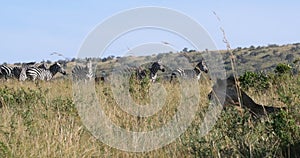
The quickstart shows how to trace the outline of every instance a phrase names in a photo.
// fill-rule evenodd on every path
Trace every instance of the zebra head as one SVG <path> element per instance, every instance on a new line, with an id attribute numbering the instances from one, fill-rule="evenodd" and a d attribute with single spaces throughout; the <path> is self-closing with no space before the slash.
<path id="1" fill-rule="evenodd" d="M 209 70 L 205 62 L 203 61 L 205 60 L 200 60 L 198 64 L 196 66 L 194 70 L 197 72 L 198 70 L 200 74 L 201 70 L 202 71 L 206 73 L 208 73 Z"/>
<path id="2" fill-rule="evenodd" d="M 150 77 L 152 81 L 152 82 L 156 82 L 155 81 L 157 77 L 157 73 L 159 70 L 163 72 L 165 72 L 165 68 L 164 67 L 161 63 L 161 61 L 157 61 L 156 63 L 155 61 L 149 69 L 150 71 Z"/>
<path id="3" fill-rule="evenodd" d="M 152 73 L 156 74 L 158 71 L 159 70 L 163 72 L 165 72 L 165 69 L 161 62 L 162 61 L 156 61 L 158 62 L 154 62 L 150 68 L 149 68 L 151 73 Z"/>
<path id="4" fill-rule="evenodd" d="M 61 65 L 62 64 L 60 64 L 56 62 L 57 63 L 53 63 L 55 64 L 51 65 L 49 69 L 50 71 L 53 75 L 53 76 L 58 72 L 59 72 L 64 75 L 66 75 L 66 71 L 64 69 Z"/>

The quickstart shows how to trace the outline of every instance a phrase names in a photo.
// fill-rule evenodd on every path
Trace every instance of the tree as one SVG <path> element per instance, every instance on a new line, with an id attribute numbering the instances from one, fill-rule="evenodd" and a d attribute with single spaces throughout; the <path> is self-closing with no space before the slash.
<path id="1" fill-rule="evenodd" d="M 182 51 L 183 52 L 188 52 L 188 48 L 185 47 Z"/>

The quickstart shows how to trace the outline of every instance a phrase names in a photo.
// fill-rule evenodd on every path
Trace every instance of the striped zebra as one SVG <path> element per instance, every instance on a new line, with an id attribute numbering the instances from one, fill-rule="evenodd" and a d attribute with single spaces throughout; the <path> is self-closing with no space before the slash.
<path id="1" fill-rule="evenodd" d="M 14 67 L 13 69 L 13 73 L 15 77 L 16 78 L 20 81 L 25 81 L 27 78 L 26 72 L 29 67 L 34 67 L 35 63 L 36 62 L 32 62 L 28 63 L 23 63 L 21 67 Z"/>
<path id="2" fill-rule="evenodd" d="M 209 71 L 207 66 L 205 62 L 203 61 L 205 60 L 200 60 L 197 65 L 196 65 L 194 69 L 183 69 L 179 68 L 175 70 L 172 72 L 170 82 L 172 82 L 172 80 L 178 77 L 187 78 L 185 79 L 190 79 L 194 78 L 198 80 L 200 79 L 202 71 L 203 72 L 208 73 L 208 71 Z"/>
<path id="3" fill-rule="evenodd" d="M 66 75 L 66 72 L 60 64 L 56 62 L 57 63 L 55 63 L 49 67 L 49 69 L 48 70 L 45 66 L 33 67 L 28 67 L 26 71 L 26 74 L 28 78 L 34 81 L 37 79 L 42 80 L 48 81 L 52 79 L 58 72 L 64 75 Z"/>
<path id="4" fill-rule="evenodd" d="M 148 75 L 152 82 L 155 82 L 157 78 L 157 73 L 158 71 L 165 72 L 165 68 L 164 67 L 161 63 L 161 61 L 156 61 L 158 62 L 154 62 L 148 70 L 149 70 L 148 73 L 146 69 L 143 69 L 140 67 L 135 70 L 136 75 L 137 79 L 139 79 L 140 80 L 145 78 L 145 76 L 146 78 Z"/>
<path id="5" fill-rule="evenodd" d="M 22 71 L 22 68 L 20 67 L 11 67 L 3 65 L 1 67 L 1 77 L 4 77 L 6 81 L 9 78 L 14 78 L 19 79 L 20 75 Z"/>
<path id="6" fill-rule="evenodd" d="M 13 67 L 10 67 L 6 65 L 1 65 L 0 69 L 1 71 L 1 77 L 4 77 L 6 81 L 9 77 L 10 78 L 14 76 L 12 72 L 13 72 Z"/>
<path id="7" fill-rule="evenodd" d="M 92 67 L 92 61 L 90 60 L 88 60 L 86 65 L 85 67 L 83 66 L 76 65 L 72 70 L 72 76 L 74 81 L 85 80 L 91 81 L 94 77 L 94 75 Z"/>

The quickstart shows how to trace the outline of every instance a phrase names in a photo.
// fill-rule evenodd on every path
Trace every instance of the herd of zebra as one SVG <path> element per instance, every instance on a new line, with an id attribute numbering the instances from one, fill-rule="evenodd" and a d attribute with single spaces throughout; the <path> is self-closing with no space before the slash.
<path id="1" fill-rule="evenodd" d="M 42 80 L 49 81 L 58 73 L 65 75 L 67 74 L 65 70 L 62 65 L 57 62 L 53 64 L 48 68 L 44 63 L 40 64 L 36 64 L 34 61 L 29 63 L 25 63 L 20 66 L 13 66 L 13 67 L 5 65 L 0 65 L 0 78 L 4 78 L 6 80 L 10 78 L 14 78 L 20 81 L 31 80 L 35 81 L 36 80 Z M 187 78 L 194 78 L 199 80 L 202 72 L 208 73 L 208 69 L 204 61 L 200 60 L 194 68 L 195 69 L 183 69 L 179 68 L 172 71 L 170 75 L 170 82 L 178 77 Z M 147 76 L 152 82 L 156 82 L 158 71 L 165 72 L 165 67 L 160 60 L 152 63 L 151 67 L 147 69 L 140 68 L 134 68 L 133 70 L 138 80 L 144 79 Z M 91 79 L 99 80 L 99 78 L 95 74 L 92 68 L 92 64 L 91 60 L 88 60 L 86 66 L 80 66 L 76 65 L 72 70 L 72 74 L 73 80 L 93 80 Z M 105 80 L 101 75 L 100 80 Z"/>
<path id="2" fill-rule="evenodd" d="M 57 62 L 53 63 L 48 69 L 45 64 L 36 65 L 35 62 L 31 62 L 29 63 L 22 64 L 22 66 L 16 66 L 12 67 L 5 65 L 1 65 L 0 68 L 0 78 L 5 78 L 6 81 L 9 78 L 15 78 L 19 80 L 20 81 L 24 81 L 28 79 L 35 81 L 36 80 L 43 80 L 48 81 L 52 79 L 58 72 L 64 75 L 66 75 L 66 72 L 62 66 Z"/>
<path id="3" fill-rule="evenodd" d="M 208 73 L 208 68 L 204 60 L 200 60 L 194 68 L 195 69 L 186 69 L 178 68 L 172 71 L 170 75 L 170 82 L 171 82 L 178 77 L 189 79 L 195 79 L 199 80 L 202 73 L 203 72 Z M 135 75 L 138 80 L 141 80 L 147 77 L 152 81 L 150 82 L 155 82 L 157 78 L 157 74 L 159 71 L 164 72 L 165 72 L 165 67 L 160 60 L 155 62 L 153 62 L 151 66 L 147 69 L 146 69 L 139 67 L 129 68 L 130 73 L 131 72 L 135 72 Z M 92 69 L 92 62 L 88 61 L 85 67 L 81 66 L 75 66 L 72 71 L 73 80 L 92 80 L 94 77 L 97 82 L 98 79 L 99 81 L 99 77 L 95 76 Z M 103 76 L 100 79 L 104 80 Z"/>

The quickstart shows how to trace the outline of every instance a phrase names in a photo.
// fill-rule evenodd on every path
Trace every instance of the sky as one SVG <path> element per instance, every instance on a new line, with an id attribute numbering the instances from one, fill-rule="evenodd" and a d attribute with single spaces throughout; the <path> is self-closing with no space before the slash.
<path id="1" fill-rule="evenodd" d="M 56 52 L 60 53 L 67 58 L 72 58 L 76 57 L 83 43 L 90 33 L 102 23 L 109 19 L 113 16 L 130 9 L 149 6 L 168 8 L 183 14 L 189 17 L 201 25 L 207 32 L 215 44 L 217 49 L 226 49 L 226 44 L 223 43 L 223 37 L 220 27 L 225 30 L 227 38 L 231 45 L 231 48 L 255 46 L 264 46 L 270 44 L 276 44 L 280 45 L 300 42 L 300 1 L 296 0 L 284 1 L 276 1 L 266 0 L 262 1 L 256 0 L 235 1 L 231 0 L 212 0 L 208 1 L 194 0 L 187 1 L 171 0 L 158 0 L 102 1 L 97 0 L 75 1 L 68 1 L 56 0 L 48 1 L 44 0 L 36 1 L 0 1 L 0 64 L 4 62 L 8 63 L 50 60 L 54 61 L 65 58 L 50 53 Z M 149 47 L 157 46 L 155 52 L 159 48 L 163 51 L 167 51 L 166 47 L 157 45 L 163 43 L 168 43 L 171 51 L 179 51 L 186 47 L 190 49 L 195 49 L 193 45 L 174 32 L 170 32 L 162 29 L 145 28 L 138 30 L 131 31 L 117 37 L 110 44 L 100 58 L 108 55 L 123 56 L 130 50 L 134 49 L 140 51 L 142 45 L 146 45 L 144 49 Z M 126 19 L 120 22 L 126 24 Z M 217 13 L 218 19 L 213 13 Z"/>

